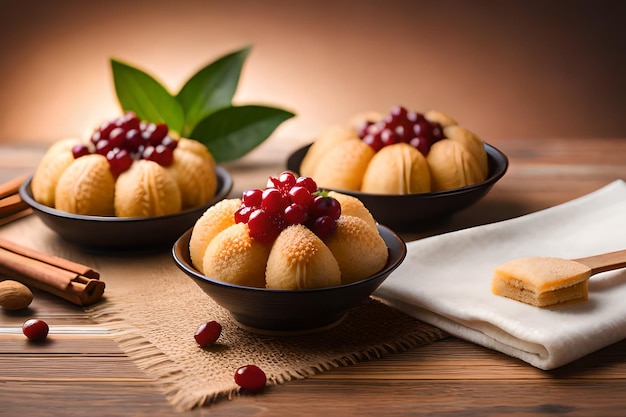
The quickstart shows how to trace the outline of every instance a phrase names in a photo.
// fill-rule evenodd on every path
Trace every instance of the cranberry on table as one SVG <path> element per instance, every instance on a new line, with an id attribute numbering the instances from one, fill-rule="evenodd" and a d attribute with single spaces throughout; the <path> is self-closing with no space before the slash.
<path id="1" fill-rule="evenodd" d="M 199 326 L 194 334 L 194 338 L 199 346 L 203 347 L 214 344 L 219 338 L 221 334 L 222 328 L 221 324 L 215 321 L 209 321 Z"/>
<path id="2" fill-rule="evenodd" d="M 38 319 L 30 319 L 23 323 L 22 330 L 23 334 L 29 339 L 34 341 L 46 339 L 49 331 L 49 326 L 45 321 Z"/>
<path id="3" fill-rule="evenodd" d="M 234 377 L 236 384 L 246 391 L 257 392 L 261 390 L 265 387 L 267 380 L 266 375 L 262 369 L 255 365 L 245 365 L 236 370 Z"/>

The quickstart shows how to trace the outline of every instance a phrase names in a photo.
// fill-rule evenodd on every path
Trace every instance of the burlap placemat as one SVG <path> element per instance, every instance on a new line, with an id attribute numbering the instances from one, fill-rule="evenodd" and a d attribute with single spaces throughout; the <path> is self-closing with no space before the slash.
<path id="1" fill-rule="evenodd" d="M 4 227 L 0 232 L 4 237 L 59 256 L 89 265 L 100 272 L 102 279 L 106 282 L 105 299 L 97 305 L 86 310 L 94 319 L 111 330 L 116 340 L 127 355 L 154 380 L 174 407 L 180 410 L 186 410 L 236 395 L 239 389 L 234 381 L 235 370 L 242 365 L 255 364 L 262 368 L 267 375 L 269 383 L 278 384 L 294 379 L 302 379 L 317 373 L 430 343 L 446 336 L 443 331 L 414 319 L 374 299 L 370 299 L 348 314 L 340 325 L 328 331 L 306 336 L 272 337 L 256 335 L 240 329 L 225 310 L 219 306 L 176 266 L 169 253 L 147 254 L 134 253 L 97 255 L 84 253 L 77 248 L 62 241 L 48 230 L 37 218 L 32 216 Z M 216 345 L 201 349 L 192 337 L 198 325 L 209 320 L 216 320 L 223 325 L 222 334 Z"/>

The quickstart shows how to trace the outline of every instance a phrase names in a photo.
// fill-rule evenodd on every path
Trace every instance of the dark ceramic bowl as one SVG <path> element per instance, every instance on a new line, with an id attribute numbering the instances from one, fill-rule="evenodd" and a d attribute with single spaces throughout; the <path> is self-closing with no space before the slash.
<path id="1" fill-rule="evenodd" d="M 409 231 L 426 230 L 440 224 L 449 218 L 455 213 L 470 206 L 486 195 L 492 187 L 505 173 L 508 167 L 508 159 L 505 154 L 489 144 L 485 144 L 485 148 L 488 158 L 488 176 L 486 180 L 480 183 L 451 190 L 425 193 L 402 195 L 374 194 L 336 189 L 336 191 L 359 198 L 369 210 L 377 221 L 398 231 Z M 311 144 L 297 150 L 288 157 L 286 168 L 299 174 L 300 165 Z"/>
<path id="2" fill-rule="evenodd" d="M 141 218 L 137 218 L 79 215 L 61 211 L 39 203 L 33 198 L 31 187 L 32 176 L 20 186 L 20 196 L 34 211 L 47 226 L 68 241 L 78 244 L 85 249 L 93 251 L 126 250 L 148 250 L 170 248 L 174 241 L 186 230 L 193 226 L 206 209 L 226 197 L 230 192 L 233 186 L 233 181 L 228 172 L 220 167 L 216 167 L 218 183 L 216 196 L 208 204 L 170 215 Z"/>
<path id="3" fill-rule="evenodd" d="M 308 290 L 278 290 L 240 286 L 227 283 L 205 276 L 195 269 L 190 260 L 189 245 L 192 230 L 190 229 L 177 240 L 172 249 L 174 259 L 179 268 L 192 278 L 216 303 L 228 310 L 240 327 L 256 333 L 275 335 L 311 333 L 331 328 L 340 322 L 347 312 L 369 297 L 389 275 L 394 270 L 399 266 L 406 256 L 406 246 L 403 240 L 391 230 L 383 226 L 378 226 L 381 235 L 387 244 L 389 255 L 387 263 L 381 271 L 368 278 L 351 284 Z"/>

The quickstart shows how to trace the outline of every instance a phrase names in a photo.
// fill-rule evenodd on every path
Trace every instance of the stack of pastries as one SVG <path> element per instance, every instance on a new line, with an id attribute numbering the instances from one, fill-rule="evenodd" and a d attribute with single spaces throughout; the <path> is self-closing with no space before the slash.
<path id="1" fill-rule="evenodd" d="M 311 177 L 297 177 L 289 171 L 277 177 L 270 177 L 266 188 L 246 191 L 241 198 L 224 200 L 209 208 L 195 224 L 190 239 L 189 248 L 192 265 L 205 275 L 234 285 L 287 290 L 299 290 L 341 285 L 365 279 L 383 269 L 388 259 L 388 249 L 378 230 L 375 220 L 359 199 L 344 194 L 320 191 Z"/>
<path id="2" fill-rule="evenodd" d="M 148 217 L 172 214 L 209 203 L 216 194 L 217 184 L 214 159 L 208 149 L 202 144 L 194 140 L 182 138 L 176 139 L 170 136 L 166 124 L 143 123 L 135 114 L 129 112 L 117 118 L 104 123 L 94 131 L 89 140 L 67 139 L 57 142 L 50 147 L 40 162 L 32 179 L 31 188 L 36 201 L 59 210 L 75 214 L 105 216 L 132 217 Z"/>
<path id="3" fill-rule="evenodd" d="M 315 178 L 320 187 L 377 194 L 409 194 L 448 190 L 482 182 L 488 176 L 488 163 L 484 143 L 476 134 L 461 126 L 452 117 L 437 111 L 429 111 L 423 114 L 408 110 L 397 105 L 386 116 L 373 112 L 356 116 L 347 124 L 330 126 L 320 135 L 307 152 L 300 166 L 300 174 Z"/>

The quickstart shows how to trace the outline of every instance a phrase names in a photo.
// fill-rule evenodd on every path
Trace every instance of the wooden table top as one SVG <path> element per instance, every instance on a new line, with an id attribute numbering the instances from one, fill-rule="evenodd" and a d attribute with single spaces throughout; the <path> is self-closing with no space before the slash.
<path id="1" fill-rule="evenodd" d="M 521 361 L 453 337 L 449 337 L 432 344 L 383 358 L 325 372 L 310 378 L 269 387 L 263 393 L 221 401 L 211 406 L 182 413 L 189 416 L 368 415 L 532 416 L 543 415 L 591 416 L 623 416 L 626 410 L 626 339 L 561 368 L 551 371 L 540 371 Z M 73 347 L 61 351 L 52 343 L 40 348 L 26 342 L 18 327 L 25 319 L 23 315 L 0 312 L 0 400 L 2 416 L 164 416 L 174 414 L 174 409 L 116 344 L 106 330 L 99 327 L 81 310 L 45 294 L 36 294 L 40 301 L 38 313 L 55 319 L 63 328 L 64 345 Z M 492 144 L 506 153 L 510 161 L 509 171 L 484 199 L 457 215 L 439 229 L 425 233 L 403 236 L 408 240 L 431 234 L 507 219 L 549 207 L 589 193 L 616 179 L 626 179 L 626 138 L 606 139 L 587 138 L 542 140 L 506 139 Z M 226 166 L 235 179 L 234 195 L 251 186 L 258 188 L 268 175 L 277 173 L 284 168 L 285 145 L 270 141 L 243 159 Z M 0 144 L 0 182 L 34 170 L 45 148 L 36 145 Z"/>

